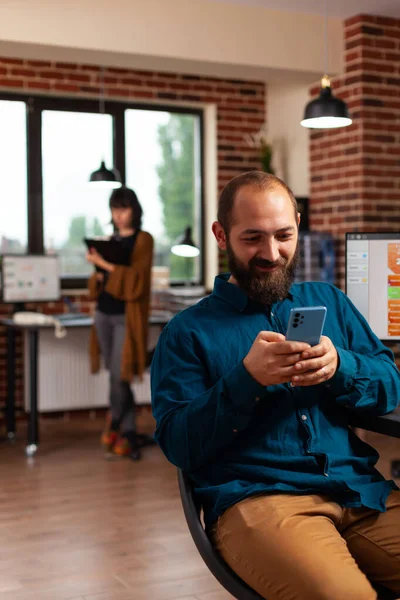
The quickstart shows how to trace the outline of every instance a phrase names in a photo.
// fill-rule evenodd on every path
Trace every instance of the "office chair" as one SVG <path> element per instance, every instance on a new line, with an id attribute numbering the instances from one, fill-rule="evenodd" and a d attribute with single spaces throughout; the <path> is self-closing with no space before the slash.
<path id="1" fill-rule="evenodd" d="M 189 478 L 185 473 L 178 469 L 177 472 L 180 495 L 184 513 L 188 527 L 194 542 L 203 560 L 213 575 L 219 582 L 232 596 L 238 600 L 265 600 L 260 595 L 246 584 L 226 563 L 215 549 L 207 535 L 202 524 L 200 515 L 201 509 L 201 505 L 195 497 L 193 486 Z M 379 585 L 371 583 L 378 593 L 378 600 L 396 600 L 396 595 Z"/>
<path id="2" fill-rule="evenodd" d="M 264 600 L 261 596 L 247 585 L 226 563 L 214 548 L 203 527 L 200 517 L 201 506 L 195 497 L 193 486 L 187 475 L 178 468 L 178 481 L 181 499 L 184 513 L 188 527 L 194 542 L 202 558 L 213 575 L 226 590 L 235 598 L 239 600 Z"/>

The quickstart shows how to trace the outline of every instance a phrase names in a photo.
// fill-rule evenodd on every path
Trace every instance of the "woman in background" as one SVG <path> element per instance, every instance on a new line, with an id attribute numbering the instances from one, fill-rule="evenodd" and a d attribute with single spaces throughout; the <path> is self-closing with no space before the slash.
<path id="1" fill-rule="evenodd" d="M 97 301 L 94 326 L 91 333 L 90 348 L 91 366 L 93 374 L 100 370 L 100 353 L 110 374 L 110 395 L 111 423 L 102 436 L 102 444 L 106 452 L 111 452 L 119 456 L 129 456 L 134 460 L 140 459 L 140 450 L 136 433 L 134 396 L 131 387 L 131 382 L 135 376 L 141 377 L 146 365 L 148 320 L 150 298 L 151 272 L 153 249 L 153 239 L 150 234 L 141 230 L 142 209 L 134 191 L 128 188 L 122 187 L 113 191 L 109 202 L 114 233 L 113 237 L 119 239 L 130 254 L 130 262 L 128 266 L 113 264 L 107 261 L 93 248 L 88 253 L 86 257 L 89 262 L 104 271 L 93 273 L 89 280 L 89 295 Z"/>

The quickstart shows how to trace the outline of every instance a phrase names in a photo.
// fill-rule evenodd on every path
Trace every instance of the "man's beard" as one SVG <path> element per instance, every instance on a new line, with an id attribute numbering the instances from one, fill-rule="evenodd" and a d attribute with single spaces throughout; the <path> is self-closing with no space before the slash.
<path id="1" fill-rule="evenodd" d="M 251 298 L 262 305 L 271 306 L 276 302 L 281 301 L 287 297 L 295 276 L 295 271 L 298 263 L 299 255 L 299 245 L 296 250 L 290 262 L 286 259 L 280 257 L 278 261 L 273 262 L 257 257 L 253 257 L 249 262 L 247 266 L 241 261 L 235 255 L 231 246 L 228 241 L 227 246 L 227 250 L 229 270 L 237 282 L 239 287 Z M 265 267 L 278 267 L 273 271 L 268 273 L 257 270 L 256 266 Z"/>

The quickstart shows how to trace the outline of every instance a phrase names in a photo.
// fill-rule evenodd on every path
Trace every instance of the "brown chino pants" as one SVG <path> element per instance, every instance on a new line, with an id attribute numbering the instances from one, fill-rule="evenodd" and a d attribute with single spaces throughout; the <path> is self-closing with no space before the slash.
<path id="1" fill-rule="evenodd" d="M 343 508 L 325 496 L 313 495 L 258 495 L 247 499 L 231 507 L 218 519 L 212 533 L 215 545 L 225 560 L 238 575 L 262 596 L 268 600 L 376 600 L 377 595 L 366 577 L 383 585 L 397 593 L 400 599 L 400 491 L 392 491 L 386 502 L 387 512 L 383 513 L 363 508 Z"/>

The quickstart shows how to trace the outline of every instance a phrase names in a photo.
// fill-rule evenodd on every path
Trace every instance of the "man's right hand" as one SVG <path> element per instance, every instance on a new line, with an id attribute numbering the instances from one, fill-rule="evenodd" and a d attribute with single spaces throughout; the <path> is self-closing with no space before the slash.
<path id="1" fill-rule="evenodd" d="M 262 331 L 258 335 L 243 362 L 246 369 L 257 382 L 265 386 L 281 384 L 290 381 L 292 376 L 297 372 L 294 368 L 295 363 L 299 361 L 301 353 L 310 347 L 308 343 L 286 341 L 285 336 L 279 333 L 270 331 Z"/>

